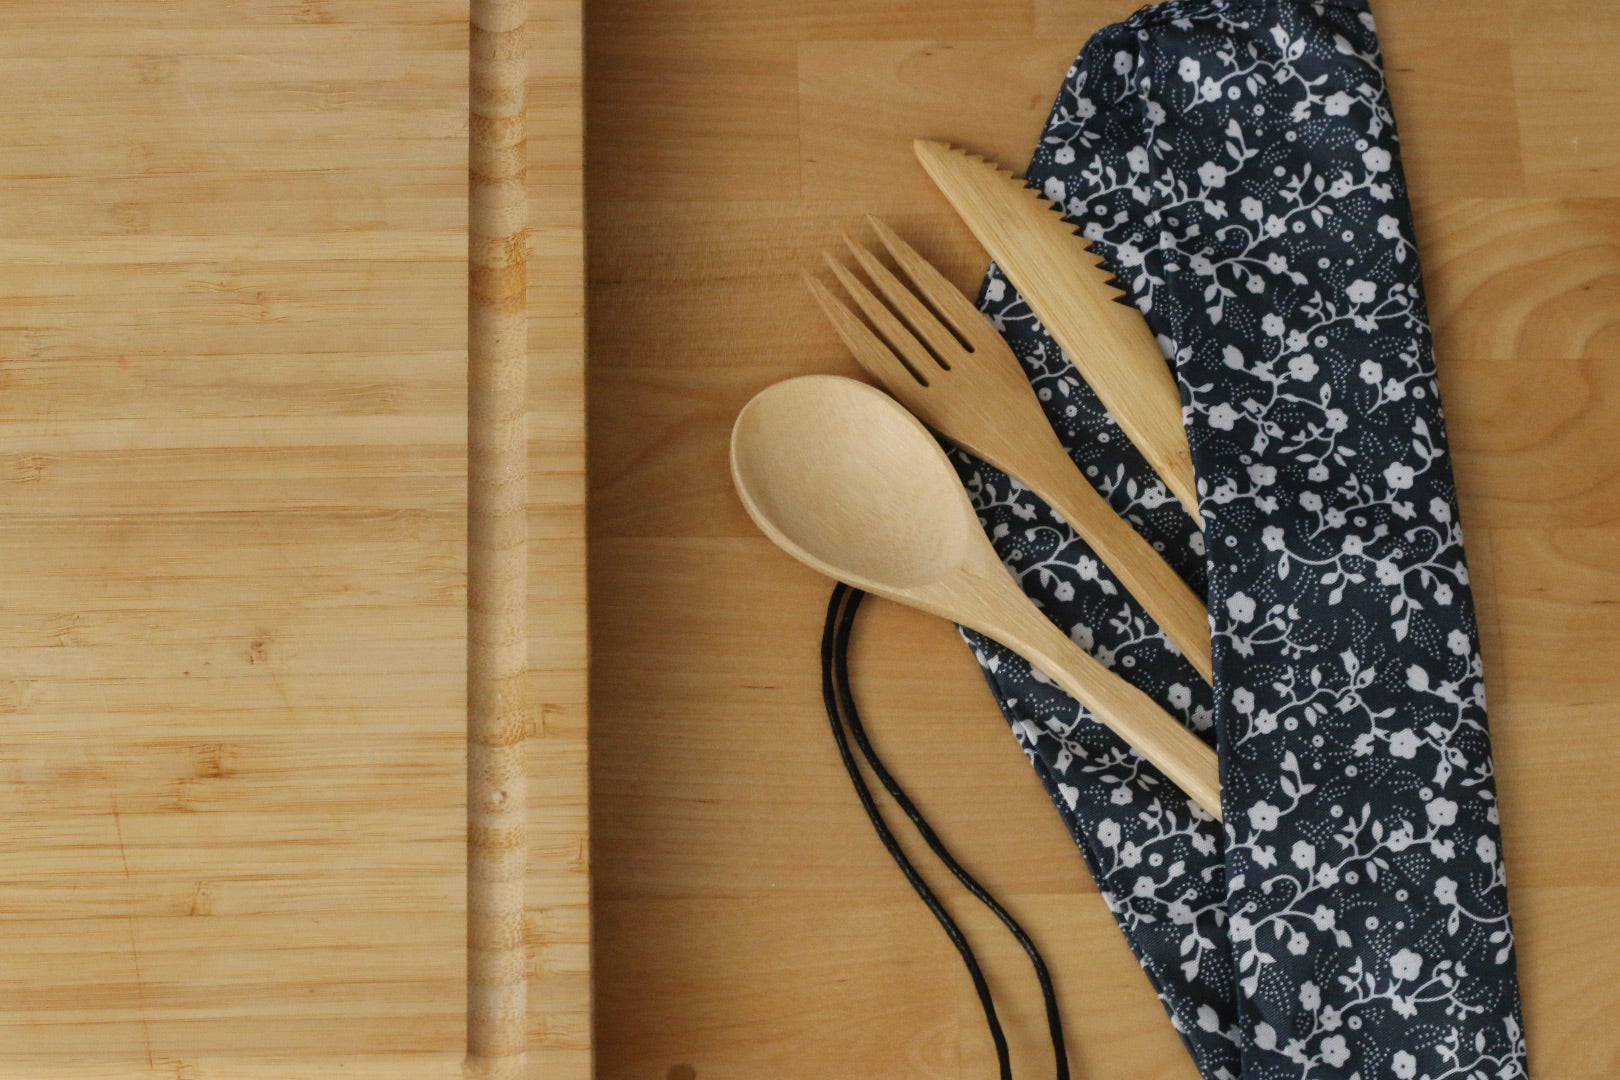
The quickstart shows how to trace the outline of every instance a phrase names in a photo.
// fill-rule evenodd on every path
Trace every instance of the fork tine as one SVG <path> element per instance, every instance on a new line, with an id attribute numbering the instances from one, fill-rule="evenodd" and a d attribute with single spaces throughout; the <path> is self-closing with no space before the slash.
<path id="1" fill-rule="evenodd" d="M 908 383 L 927 386 L 927 382 L 891 351 L 889 347 L 841 302 L 827 286 L 806 271 L 800 275 L 841 339 L 863 369 L 884 384 L 897 392 Z"/>
<path id="2" fill-rule="evenodd" d="M 930 384 L 930 375 L 938 372 L 938 364 L 926 348 L 898 317 L 875 296 L 851 272 L 828 253 L 824 253 L 825 261 L 845 290 L 870 320 L 878 335 L 888 343 L 892 353 L 908 367 L 916 379 L 925 386 Z"/>
<path id="3" fill-rule="evenodd" d="M 925 341 L 935 361 L 947 370 L 952 366 L 951 359 L 964 351 L 963 345 L 937 315 L 918 299 L 912 289 L 898 278 L 868 249 L 845 233 L 842 238 L 846 246 L 873 283 L 908 326 Z"/>
<path id="4" fill-rule="evenodd" d="M 885 247 L 922 294 L 951 325 L 963 341 L 971 343 L 981 339 L 987 324 L 982 313 L 936 269 L 877 217 L 868 214 L 866 219 Z"/>

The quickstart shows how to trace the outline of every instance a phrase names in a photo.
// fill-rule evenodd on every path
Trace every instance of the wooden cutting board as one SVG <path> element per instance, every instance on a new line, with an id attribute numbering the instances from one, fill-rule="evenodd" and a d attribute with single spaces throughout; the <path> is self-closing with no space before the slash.
<path id="1" fill-rule="evenodd" d="M 150 0 L 66 4 L 24 0 L 6 5 L 0 43 L 0 789 L 0 1075 L 23 1077 L 459 1076 L 466 1032 L 464 795 L 467 5 L 451 0 L 253 0 L 232 4 Z M 531 865 L 527 927 L 532 1075 L 585 1078 L 590 1062 L 586 790 L 579 8 L 574 0 L 535 0 L 532 28 L 532 503 Z"/>
<path id="2" fill-rule="evenodd" d="M 877 844 L 843 775 L 821 710 L 816 652 L 828 587 L 759 537 L 730 492 L 724 450 L 731 417 L 772 380 L 818 370 L 859 376 L 797 276 L 867 212 L 881 215 L 965 287 L 976 287 L 987 261 L 913 160 L 913 137 L 948 138 L 1013 165 L 1026 161 L 1067 67 L 1091 30 L 1132 12 L 1139 0 L 754 0 L 599 0 L 588 7 L 592 696 L 598 1074 L 606 1080 L 995 1076 L 990 1042 L 960 961 Z M 1567 0 L 1375 0 L 1416 208 L 1483 639 L 1534 1074 L 1548 1080 L 1605 1080 L 1620 1073 L 1620 980 L 1620 780 L 1620 171 L 1620 5 Z M 1193 1080 L 1190 1063 L 958 638 L 929 619 L 875 603 L 857 633 L 854 679 L 873 738 L 956 852 L 1032 929 L 1054 967 L 1078 1075 L 1096 1080 Z M 1012 1042 L 1017 1077 L 1053 1075 L 1028 962 L 971 900 L 933 873 L 979 946 Z"/>

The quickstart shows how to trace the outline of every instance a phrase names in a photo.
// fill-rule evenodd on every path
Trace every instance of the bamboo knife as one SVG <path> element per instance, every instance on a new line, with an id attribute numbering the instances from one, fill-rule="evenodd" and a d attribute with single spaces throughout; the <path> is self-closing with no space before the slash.
<path id="1" fill-rule="evenodd" d="M 1086 380 L 1116 422 L 1194 519 L 1201 522 L 1189 445 L 1183 423 L 1179 388 L 1156 340 L 1137 309 L 1117 301 L 1122 294 L 1087 243 L 1054 206 L 1010 172 L 986 160 L 940 142 L 918 139 L 913 146 L 922 166 Z"/>

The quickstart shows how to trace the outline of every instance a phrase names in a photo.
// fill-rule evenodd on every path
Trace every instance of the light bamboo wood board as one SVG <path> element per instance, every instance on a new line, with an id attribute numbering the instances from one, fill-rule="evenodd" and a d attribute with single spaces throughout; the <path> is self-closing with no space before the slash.
<path id="1" fill-rule="evenodd" d="M 466 1035 L 464 726 L 467 5 L 451 0 L 16 2 L 6 4 L 0 34 L 0 901 L 0 1076 L 187 1078 L 460 1075 Z M 580 19 L 576 0 L 535 0 L 531 28 L 531 628 L 530 1074 L 540 1078 L 590 1075 L 588 865 L 586 822 Z"/>
<path id="2" fill-rule="evenodd" d="M 839 765 L 820 704 L 816 651 L 828 586 L 758 535 L 729 488 L 725 441 L 736 410 L 770 381 L 815 370 L 859 375 L 797 276 L 865 212 L 883 216 L 964 287 L 974 287 L 987 261 L 911 157 L 913 137 L 952 139 L 1014 166 L 1026 161 L 1065 69 L 1092 29 L 1129 14 L 1137 0 L 754 0 L 593 0 L 587 11 L 591 667 L 598 1074 L 606 1080 L 729 1080 L 994 1076 L 992 1051 L 961 963 L 875 841 Z M 1620 174 L 1620 6 L 1583 0 L 1376 0 L 1416 208 L 1483 634 L 1533 1066 L 1540 1080 L 1603 1080 L 1620 1074 L 1620 828 Z M 1078 1076 L 1111 1080 L 1196 1076 L 960 640 L 943 623 L 874 602 L 856 641 L 856 688 L 879 747 L 954 849 L 1036 934 L 1056 972 Z M 1037 996 L 1024 958 L 970 900 L 952 904 L 979 944 L 1008 1024 L 1017 1076 L 1051 1076 Z"/>

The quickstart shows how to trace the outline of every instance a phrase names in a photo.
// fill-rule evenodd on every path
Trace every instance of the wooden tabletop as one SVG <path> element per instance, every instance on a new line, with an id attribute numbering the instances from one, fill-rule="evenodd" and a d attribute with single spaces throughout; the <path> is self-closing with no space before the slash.
<path id="1" fill-rule="evenodd" d="M 7 5 L 0 69 L 8 136 L 0 153 L 0 611 L 5 839 L 0 845 L 0 1076 L 455 1075 L 464 1033 L 462 723 L 465 6 L 443 0 L 18 2 Z M 909 158 L 912 136 L 950 136 L 1015 164 L 1026 157 L 1066 66 L 1092 29 L 1129 13 L 1131 0 L 598 1 L 589 8 L 592 852 L 584 846 L 585 654 L 580 413 L 579 8 L 570 0 L 536 0 L 531 135 L 534 313 L 531 1060 L 536 1077 L 587 1077 L 592 1040 L 587 865 L 595 858 L 596 1073 L 606 1078 L 984 1077 L 991 1052 L 958 961 L 873 840 L 838 766 L 819 706 L 814 653 L 827 587 L 757 537 L 728 490 L 723 443 L 733 413 L 755 390 L 789 373 L 853 370 L 795 278 L 863 211 L 884 214 L 967 287 L 985 262 Z M 1375 0 L 1402 125 L 1481 614 L 1532 1056 L 1543 1080 L 1595 1080 L 1619 1073 L 1616 782 L 1620 743 L 1620 148 L 1620 9 L 1586 0 Z M 1036 933 L 1055 968 L 1080 1076 L 1192 1077 L 1181 1049 L 959 640 L 947 626 L 874 603 L 856 643 L 857 686 L 880 746 L 951 844 Z M 953 904 L 986 958 L 1023 1076 L 1049 1068 L 1024 962 L 970 902 Z"/>
<path id="2" fill-rule="evenodd" d="M 1135 0 L 754 0 L 594 0 L 587 25 L 591 660 L 597 1068 L 603 1080 L 994 1076 L 992 1051 L 961 963 L 874 839 L 839 765 L 820 704 L 816 649 L 828 586 L 760 538 L 729 491 L 726 434 L 738 407 L 770 381 L 810 371 L 857 373 L 796 276 L 864 212 L 881 213 L 966 288 L 975 285 L 986 261 L 910 157 L 913 136 L 952 138 L 1013 165 L 1026 161 L 1066 67 L 1091 31 L 1132 11 Z M 1374 0 L 1403 137 L 1478 598 L 1533 1068 L 1545 1080 L 1599 1080 L 1620 1074 L 1620 916 L 1620 252 L 1620 5 L 1569 0 Z M 960 640 L 947 625 L 874 602 L 855 643 L 856 690 L 880 748 L 958 855 L 1031 927 L 1056 972 L 1078 1076 L 1123 1080 L 1196 1075 Z M 1024 958 L 978 907 L 934 874 L 986 959 L 1021 1077 L 1051 1075 L 1038 999 Z"/>

